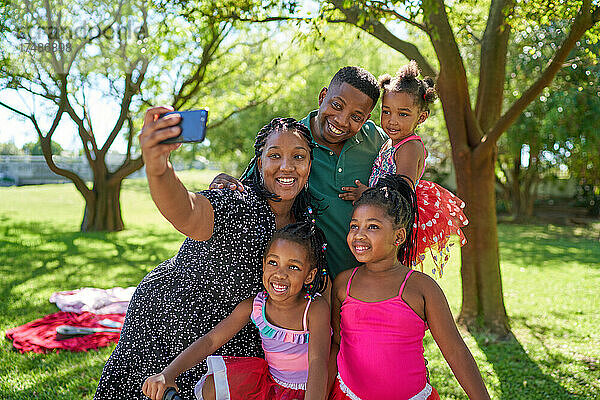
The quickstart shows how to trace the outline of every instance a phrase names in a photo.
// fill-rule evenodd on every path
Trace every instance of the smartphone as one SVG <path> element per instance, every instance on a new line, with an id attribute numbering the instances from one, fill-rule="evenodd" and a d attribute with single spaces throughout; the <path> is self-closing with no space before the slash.
<path id="1" fill-rule="evenodd" d="M 208 110 L 204 109 L 199 110 L 183 111 L 176 111 L 163 114 L 161 118 L 170 114 L 179 114 L 181 117 L 181 121 L 177 126 L 181 126 L 181 132 L 178 136 L 164 140 L 162 143 L 178 143 L 201 142 L 205 139 Z"/>

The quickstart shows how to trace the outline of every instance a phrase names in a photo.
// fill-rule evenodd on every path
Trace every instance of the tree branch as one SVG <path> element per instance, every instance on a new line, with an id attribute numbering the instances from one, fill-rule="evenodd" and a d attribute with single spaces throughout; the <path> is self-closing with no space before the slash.
<path id="1" fill-rule="evenodd" d="M 372 7 L 368 7 L 392 16 L 401 21 L 411 25 L 425 32 L 427 32 L 426 26 L 415 21 L 400 14 L 395 10 L 389 9 L 383 2 L 379 1 L 372 1 L 370 2 L 376 6 Z"/>
<path id="2" fill-rule="evenodd" d="M 129 113 L 129 108 L 133 98 L 139 91 L 149 63 L 145 57 L 137 60 L 136 64 L 141 61 L 142 65 L 139 71 L 138 79 L 134 82 L 132 79 L 132 73 L 127 73 L 125 79 L 125 87 L 121 103 L 119 116 L 111 132 L 99 152 L 99 156 L 104 157 L 113 143 L 118 134 L 121 130 L 126 120 Z"/>
<path id="3" fill-rule="evenodd" d="M 474 158 L 482 159 L 485 155 L 495 144 L 499 138 L 512 124 L 525 109 L 542 91 L 547 86 L 551 83 L 555 76 L 562 67 L 564 61 L 577 42 L 585 32 L 599 21 L 594 18 L 600 18 L 599 6 L 592 12 L 590 8 L 591 4 L 590 0 L 585 0 L 578 13 L 572 25 L 569 33 L 539 78 L 525 91 L 521 97 L 514 102 L 482 139 L 481 143 L 474 151 Z"/>
<path id="4" fill-rule="evenodd" d="M 212 36 L 208 44 L 206 44 L 203 48 L 200 64 L 196 67 L 195 73 L 182 83 L 182 84 L 179 90 L 173 99 L 173 106 L 176 110 L 182 107 L 197 93 L 200 88 L 200 84 L 203 80 L 206 72 L 206 70 L 218 48 L 225 36 L 225 32 L 229 27 L 225 27 L 220 29 L 212 27 Z M 186 88 L 191 87 L 189 90 Z"/>
<path id="5" fill-rule="evenodd" d="M 0 102 L 0 106 L 2 106 L 17 114 L 29 119 L 33 118 L 29 115 L 17 109 L 16 109 L 1 101 Z"/>
<path id="6" fill-rule="evenodd" d="M 325 18 L 328 23 L 346 23 L 351 24 L 361 29 L 380 40 L 401 53 L 405 55 L 408 59 L 416 61 L 424 75 L 435 77 L 436 75 L 435 70 L 414 44 L 405 41 L 397 37 L 388 30 L 385 27 L 380 21 L 368 18 L 361 24 L 359 24 L 359 17 L 361 10 L 356 6 L 344 8 L 344 0 L 334 0 L 330 2 L 337 9 L 343 13 L 346 19 Z M 234 14 L 225 17 L 240 21 L 253 22 L 294 21 L 311 22 L 315 19 L 307 17 L 292 17 L 280 16 L 268 17 L 260 19 L 256 18 L 244 18 Z M 389 14 L 404 22 L 416 27 L 427 32 L 426 26 L 401 15 L 394 10 L 386 8 L 375 8 L 381 11 Z"/>
<path id="7" fill-rule="evenodd" d="M 369 18 L 365 19 L 364 23 L 359 24 L 359 20 L 360 10 L 356 5 L 349 8 L 344 8 L 344 0 L 332 0 L 331 2 L 337 9 L 343 13 L 346 18 L 345 22 L 354 25 L 363 30 L 404 55 L 410 60 L 415 60 L 418 64 L 423 74 L 434 77 L 436 73 L 434 69 L 414 44 L 405 41 L 399 38 L 389 31 L 380 21 Z"/>
<path id="8" fill-rule="evenodd" d="M 472 149 L 480 143 L 483 133 L 472 109 L 465 66 L 446 12 L 445 5 L 442 0 L 429 0 L 423 2 L 424 21 L 429 30 L 429 37 L 434 48 L 440 65 L 440 70 L 437 81 L 438 92 L 443 108 L 453 152 L 453 161 L 458 157 L 467 157 Z"/>
<path id="9" fill-rule="evenodd" d="M 61 99 L 64 98 L 65 110 L 78 128 L 78 132 L 83 148 L 85 156 L 93 170 L 94 163 L 97 158 L 98 150 L 94 136 L 92 135 L 86 130 L 84 120 L 79 117 L 68 99 L 67 82 L 67 75 L 63 74 L 60 77 L 60 83 Z M 88 142 L 92 144 L 92 149 L 95 153 L 93 158 L 88 146 Z"/>
<path id="10" fill-rule="evenodd" d="M 126 160 L 111 176 L 108 181 L 109 184 L 113 184 L 122 181 L 126 177 L 132 173 L 140 169 L 143 165 L 143 160 L 141 156 L 140 157 L 133 159 Z"/>
<path id="11" fill-rule="evenodd" d="M 506 22 L 506 12 L 512 10 L 514 4 L 514 0 L 492 0 L 486 26 L 482 40 L 480 58 L 479 81 L 475 110 L 476 117 L 483 131 L 487 131 L 500 117 L 502 110 L 506 64 L 510 27 Z"/>
<path id="12" fill-rule="evenodd" d="M 46 135 L 44 135 L 34 115 L 30 115 L 11 106 L 1 101 L 0 100 L 0 105 L 19 115 L 20 115 L 30 120 L 38 136 L 44 157 L 49 168 L 53 172 L 58 175 L 63 176 L 71 180 L 84 197 L 89 195 L 90 191 L 81 177 L 72 171 L 61 168 L 56 165 L 52 157 L 51 142 L 51 138 L 61 118 L 61 116 L 64 111 L 64 104 L 60 105 L 50 129 Z"/>
<path id="13" fill-rule="evenodd" d="M 263 98 L 258 100 L 254 99 L 250 101 L 244 106 L 236 109 L 232 111 L 224 117 L 217 121 L 207 126 L 207 129 L 212 129 L 217 127 L 221 125 L 235 115 L 253 107 L 255 107 L 265 103 L 286 86 L 286 84 L 282 83 L 275 90 L 271 91 Z M 316 64 L 308 64 L 292 72 L 287 78 L 291 78 L 297 75 L 311 67 Z"/>
<path id="14" fill-rule="evenodd" d="M 312 18 L 308 17 L 302 17 L 280 16 L 271 16 L 263 18 L 249 17 L 242 17 L 237 14 L 232 13 L 221 18 L 227 20 L 234 20 L 242 22 L 259 23 L 263 23 L 285 21 L 290 21 L 309 22 L 313 20 Z"/>

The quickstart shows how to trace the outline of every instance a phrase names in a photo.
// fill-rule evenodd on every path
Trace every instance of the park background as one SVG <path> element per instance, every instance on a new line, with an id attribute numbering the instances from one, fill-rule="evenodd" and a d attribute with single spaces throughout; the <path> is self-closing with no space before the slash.
<path id="1" fill-rule="evenodd" d="M 600 78 L 597 1 L 460 1 L 305 2 L 152 2 L 82 1 L 3 3 L 0 31 L 3 43 L 0 62 L 0 166 L 37 155 L 71 183 L 0 187 L 0 330 L 4 331 L 57 310 L 47 301 L 52 292 L 85 287 L 133 286 L 159 262 L 174 255 L 183 239 L 156 211 L 143 178 L 124 179 L 142 168 L 136 138 L 147 106 L 170 103 L 177 109 L 210 108 L 208 140 L 200 145 L 185 145 L 171 156 L 189 190 L 202 190 L 220 170 L 237 175 L 251 157 L 254 134 L 275 115 L 301 118 L 317 106 L 317 94 L 343 65 L 361 65 L 376 75 L 394 72 L 409 59 L 416 59 L 426 74 L 440 76 L 441 99 L 420 131 L 430 152 L 426 179 L 437 181 L 467 198 L 472 225 L 465 230 L 471 243 L 484 243 L 483 249 L 455 249 L 444 277 L 440 281 L 493 399 L 586 399 L 600 397 L 598 290 L 600 286 L 600 178 L 599 167 Z M 104 363 L 113 347 L 82 353 L 19 354 L 6 339 L 0 346 L 0 399 L 54 399 L 91 398 Z M 466 398 L 429 334 L 424 341 L 432 382 L 444 399 Z M 5 184 L 15 183 L 5 169 L 0 177 Z M 74 167 L 74 162 L 88 166 L 86 172 Z M 371 117 L 379 122 L 379 104 Z"/>

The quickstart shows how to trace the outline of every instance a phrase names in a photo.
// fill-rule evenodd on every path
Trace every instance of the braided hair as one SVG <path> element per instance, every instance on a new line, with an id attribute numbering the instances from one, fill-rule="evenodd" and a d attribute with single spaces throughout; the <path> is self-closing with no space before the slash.
<path id="1" fill-rule="evenodd" d="M 384 95 L 388 92 L 398 92 L 411 94 L 415 100 L 415 104 L 419 105 L 421 110 L 425 111 L 429 111 L 429 105 L 433 103 L 437 97 L 434 80 L 428 76 L 423 79 L 417 78 L 420 74 L 420 69 L 415 61 L 411 60 L 408 64 L 400 68 L 394 77 L 388 74 L 383 75 L 379 77 L 379 85 L 382 90 Z"/>
<path id="2" fill-rule="evenodd" d="M 340 85 L 343 83 L 347 83 L 359 90 L 371 98 L 373 102 L 373 108 L 378 101 L 380 94 L 380 89 L 376 79 L 370 72 L 363 68 L 355 66 L 346 66 L 337 71 L 330 82 L 329 86 L 336 85 Z"/>
<path id="3" fill-rule="evenodd" d="M 255 139 L 254 148 L 255 155 L 250 162 L 243 175 L 250 170 L 250 174 L 241 182 L 251 186 L 255 189 L 259 197 L 263 199 L 269 199 L 273 201 L 280 201 L 279 196 L 267 190 L 262 179 L 260 171 L 258 167 L 258 160 L 261 156 L 265 145 L 268 138 L 271 134 L 288 130 L 298 132 L 306 140 L 309 147 L 310 159 L 313 160 L 313 153 L 314 143 L 309 129 L 304 125 L 293 118 L 274 118 L 258 132 Z M 302 188 L 300 192 L 296 197 L 292 206 L 291 211 L 296 220 L 303 220 L 311 204 L 317 204 L 316 199 L 310 194 L 306 188 Z"/>
<path id="4" fill-rule="evenodd" d="M 388 215 L 392 220 L 394 229 L 406 228 L 406 240 L 398 247 L 397 259 L 403 264 L 410 267 L 414 264 L 416 256 L 416 238 L 418 226 L 418 208 L 416 195 L 410 178 L 404 175 L 385 175 L 379 179 L 375 187 L 365 190 L 361 196 L 354 204 L 354 210 L 361 205 L 375 205 L 381 207 Z"/>
<path id="5" fill-rule="evenodd" d="M 324 232 L 311 221 L 302 221 L 304 222 L 291 223 L 276 231 L 267 245 L 265 252 L 266 255 L 272 244 L 279 239 L 287 240 L 298 244 L 304 247 L 308 251 L 311 269 L 317 268 L 317 273 L 313 281 L 304 288 L 308 296 L 313 298 L 316 293 L 321 293 L 326 289 L 327 285 L 328 269 L 326 259 L 326 242 Z"/>

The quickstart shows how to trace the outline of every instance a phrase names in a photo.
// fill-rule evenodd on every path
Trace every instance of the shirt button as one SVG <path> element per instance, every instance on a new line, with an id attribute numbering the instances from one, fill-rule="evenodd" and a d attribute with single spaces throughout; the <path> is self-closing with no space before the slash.
<path id="1" fill-rule="evenodd" d="M 333 156 L 334 153 L 331 151 L 329 153 L 330 156 Z"/>
<path id="2" fill-rule="evenodd" d="M 341 173 L 342 172 L 342 168 L 338 168 L 338 172 Z"/>

